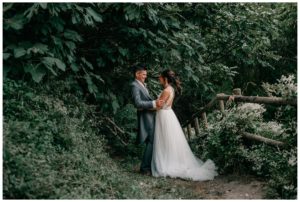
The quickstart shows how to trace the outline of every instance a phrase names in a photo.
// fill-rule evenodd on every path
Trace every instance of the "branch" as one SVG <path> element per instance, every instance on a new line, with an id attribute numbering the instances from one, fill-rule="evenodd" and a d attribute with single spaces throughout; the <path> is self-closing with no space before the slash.
<path id="1" fill-rule="evenodd" d="M 115 136 L 120 140 L 123 145 L 127 146 L 128 144 L 122 140 L 122 139 L 118 133 L 125 134 L 126 134 L 126 132 L 120 128 L 117 124 L 108 117 L 104 117 L 103 119 L 107 120 L 112 126 L 113 124 L 114 129 L 118 130 L 116 131 L 118 132 L 113 131 L 110 127 L 108 127 Z"/>
<path id="2" fill-rule="evenodd" d="M 245 132 L 244 132 L 241 134 L 244 138 L 257 141 L 262 142 L 269 145 L 276 146 L 282 146 L 286 145 L 284 143 L 280 141 L 274 140 L 261 136 Z"/>

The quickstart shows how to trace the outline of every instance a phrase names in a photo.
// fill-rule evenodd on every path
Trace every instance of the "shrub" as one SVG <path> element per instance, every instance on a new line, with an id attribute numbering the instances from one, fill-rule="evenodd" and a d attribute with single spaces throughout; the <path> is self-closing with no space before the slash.
<path id="1" fill-rule="evenodd" d="M 145 197 L 141 191 L 137 182 L 133 182 L 118 166 L 108 155 L 105 149 L 106 142 L 101 134 L 96 122 L 92 115 L 96 111 L 94 106 L 89 106 L 83 103 L 83 99 L 70 94 L 71 84 L 66 82 L 54 82 L 41 87 L 30 85 L 20 81 L 4 79 L 4 115 L 3 134 L 4 138 L 3 165 L 3 199 L 60 199 L 128 198 L 132 197 L 139 198 Z"/>
<path id="2" fill-rule="evenodd" d="M 278 107 L 276 115 L 272 121 L 264 122 L 263 115 L 266 110 L 264 106 L 259 104 L 254 104 L 246 103 L 236 105 L 229 109 L 225 110 L 226 115 L 224 116 L 218 111 L 214 111 L 209 117 L 211 123 L 208 129 L 204 132 L 208 133 L 207 138 L 203 139 L 197 139 L 196 150 L 205 158 L 209 158 L 214 160 L 218 166 L 220 173 L 226 173 L 235 171 L 238 172 L 250 173 L 270 179 L 266 197 L 271 198 L 277 198 L 294 199 L 297 195 L 297 154 L 296 109 L 290 106 Z M 285 98 L 294 98 L 297 94 L 296 90 L 295 77 L 291 76 L 287 77 L 283 76 L 276 84 L 265 84 L 263 85 L 269 95 L 275 95 L 288 96 Z M 285 142 L 285 148 L 277 148 L 261 143 L 257 143 L 242 139 L 241 132 L 247 132 L 261 135 L 265 137 Z"/>

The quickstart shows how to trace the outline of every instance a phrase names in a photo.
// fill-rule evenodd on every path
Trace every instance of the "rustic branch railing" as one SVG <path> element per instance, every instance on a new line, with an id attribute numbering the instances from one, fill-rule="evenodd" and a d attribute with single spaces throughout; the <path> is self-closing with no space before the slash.
<path id="1" fill-rule="evenodd" d="M 187 127 L 187 132 L 189 140 L 191 136 L 191 127 L 193 122 L 193 126 L 194 124 L 196 134 L 199 135 L 199 126 L 198 117 L 199 119 L 200 117 L 204 124 L 205 128 L 209 127 L 208 126 L 206 115 L 206 112 L 214 106 L 217 102 L 218 100 L 219 104 L 219 109 L 225 116 L 225 110 L 224 101 L 228 101 L 230 97 L 235 101 L 233 102 L 242 102 L 255 103 L 266 104 L 285 105 L 289 105 L 297 107 L 297 99 L 287 99 L 276 97 L 269 97 L 247 96 L 242 96 L 241 94 L 241 90 L 238 88 L 234 89 L 233 90 L 233 95 L 228 95 L 221 93 L 222 94 L 217 94 L 216 97 L 211 100 L 208 104 L 192 115 L 190 119 L 183 124 L 183 128 Z M 252 134 L 244 132 L 242 135 L 244 138 L 261 142 L 263 142 L 270 145 L 277 146 L 282 146 L 285 144 L 282 142 L 278 141 L 267 138 L 254 134 Z"/>
<path id="2" fill-rule="evenodd" d="M 264 104 L 269 104 L 284 105 L 288 105 L 297 106 L 297 100 L 295 99 L 285 99 L 277 97 L 266 97 L 250 96 L 232 95 L 224 95 L 218 94 L 216 98 L 218 100 L 228 100 L 230 96 L 234 97 L 234 101 L 241 102 L 257 103 Z"/>

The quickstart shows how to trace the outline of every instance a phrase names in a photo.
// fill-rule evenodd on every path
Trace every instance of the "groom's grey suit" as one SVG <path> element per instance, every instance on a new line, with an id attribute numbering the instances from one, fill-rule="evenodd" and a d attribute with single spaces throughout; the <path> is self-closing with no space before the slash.
<path id="1" fill-rule="evenodd" d="M 156 111 L 152 109 L 154 108 L 153 100 L 149 94 L 148 90 L 144 87 L 142 83 L 140 83 L 136 80 L 134 81 L 133 81 L 131 85 L 132 89 L 132 94 L 133 102 L 136 108 L 137 108 L 138 124 L 138 134 L 137 138 L 139 143 L 146 143 L 146 147 L 144 153 L 142 163 L 140 169 L 142 171 L 150 171 L 151 169 L 151 162 L 152 158 L 153 144 L 155 124 L 155 119 Z"/>

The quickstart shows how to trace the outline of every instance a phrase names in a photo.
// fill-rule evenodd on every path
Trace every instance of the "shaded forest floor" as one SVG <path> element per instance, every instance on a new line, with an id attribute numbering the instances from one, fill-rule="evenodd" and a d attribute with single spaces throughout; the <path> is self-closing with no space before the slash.
<path id="1" fill-rule="evenodd" d="M 128 163 L 124 162 L 126 159 L 114 159 L 116 160 L 123 161 L 124 165 L 126 164 L 124 171 L 129 178 L 135 178 L 136 181 L 139 181 L 140 186 L 149 192 L 148 196 L 152 199 L 199 199 L 264 199 L 266 191 L 266 180 L 253 176 L 249 175 L 232 174 L 226 175 L 221 175 L 217 176 L 214 180 L 210 181 L 201 182 L 189 181 L 177 178 L 177 179 L 166 177 L 168 178 L 158 178 L 150 176 L 143 175 L 139 173 L 139 162 L 135 161 L 135 162 Z M 164 187 L 157 186 L 159 184 Z M 179 192 L 178 190 L 183 190 Z"/>
<path id="2" fill-rule="evenodd" d="M 264 186 L 266 184 L 262 181 L 251 176 L 227 175 L 225 176 L 218 176 L 215 180 L 206 182 L 190 182 L 178 180 L 174 183 L 182 184 L 180 185 L 185 186 L 195 191 L 195 193 L 204 199 L 264 199 Z"/>

